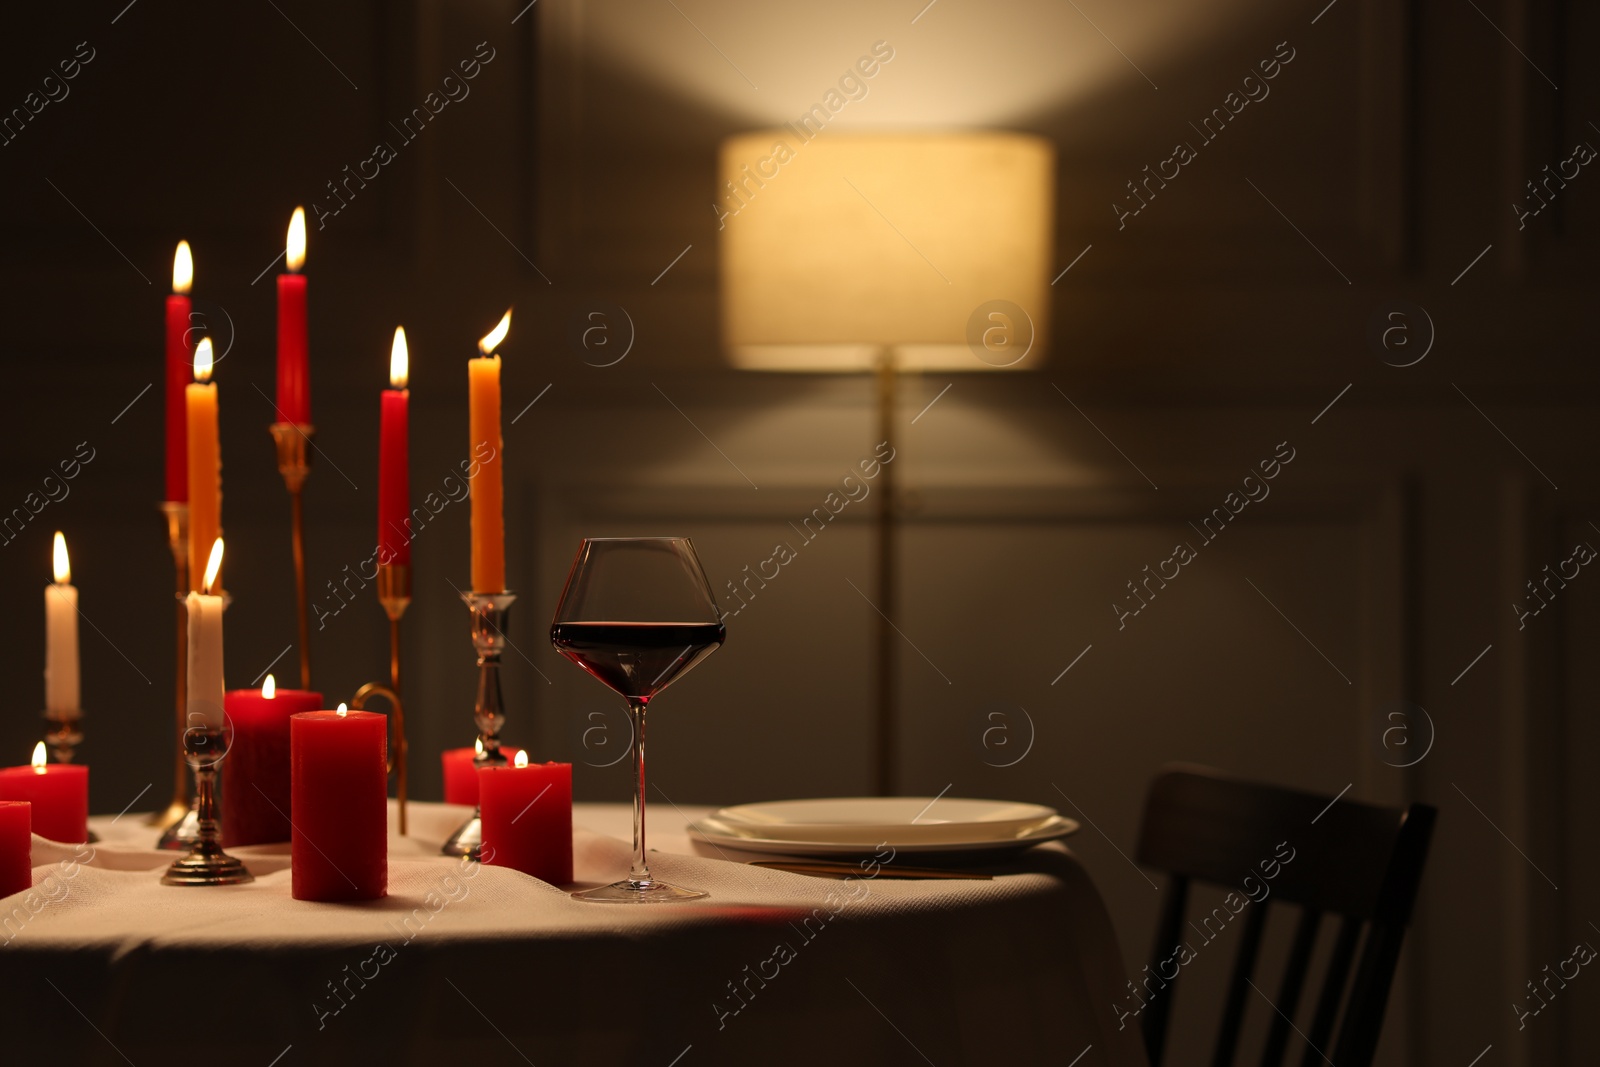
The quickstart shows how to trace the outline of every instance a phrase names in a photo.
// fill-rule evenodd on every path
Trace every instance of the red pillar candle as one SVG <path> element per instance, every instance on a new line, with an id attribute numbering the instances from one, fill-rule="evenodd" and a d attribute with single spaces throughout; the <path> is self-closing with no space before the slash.
<path id="1" fill-rule="evenodd" d="M 291 219 L 286 246 L 286 264 L 289 272 L 277 277 L 278 295 L 277 413 L 278 421 L 307 425 L 311 422 L 309 375 L 306 279 L 300 272 L 304 264 L 305 250 L 304 209 L 297 207 Z"/>
<path id="2" fill-rule="evenodd" d="M 187 241 L 180 241 L 175 254 L 173 272 L 173 290 L 166 303 L 165 383 L 166 411 L 165 501 L 184 502 L 188 501 L 185 389 L 192 377 L 192 357 L 189 339 L 191 312 L 192 257 Z"/>
<path id="3" fill-rule="evenodd" d="M 292 789 L 292 896 L 299 900 L 334 901 L 377 899 L 387 895 L 387 817 L 386 716 L 369 712 L 349 712 L 341 710 L 304 712 L 291 716 L 290 734 Z"/>
<path id="4" fill-rule="evenodd" d="M 410 552 L 408 426 L 408 352 L 403 327 L 396 328 L 391 354 L 390 376 L 391 388 L 383 391 L 381 401 L 378 503 L 378 559 L 380 563 L 410 566 Z"/>
<path id="5" fill-rule="evenodd" d="M 564 886 L 573 880 L 571 763 L 528 764 L 526 753 L 518 751 L 515 766 L 484 767 L 478 770 L 482 833 L 482 863 L 510 867 L 550 883 Z"/>
<path id="6" fill-rule="evenodd" d="M 323 695 L 312 691 L 276 689 L 275 680 L 269 673 L 262 688 L 226 692 L 223 708 L 232 726 L 232 740 L 222 767 L 222 818 L 224 847 L 291 841 L 291 805 L 290 716 L 323 708 Z"/>
<path id="7" fill-rule="evenodd" d="M 67 843 L 82 843 L 88 840 L 88 766 L 74 764 L 46 764 L 44 743 L 40 742 L 35 748 L 32 765 L 0 769 L 0 800 L 32 802 L 32 832 L 53 841 Z"/>
<path id="8" fill-rule="evenodd" d="M 476 742 L 474 748 L 451 749 L 442 751 L 442 764 L 444 784 L 444 803 L 477 806 L 479 798 L 476 759 L 477 754 L 482 751 L 481 742 Z M 503 752 L 514 752 L 516 747 L 502 738 L 500 746 Z"/>
<path id="9" fill-rule="evenodd" d="M 0 899 L 31 888 L 32 880 L 31 857 L 31 804 L 24 801 L 0 801 Z"/>
<path id="10" fill-rule="evenodd" d="M 442 764 L 444 784 L 444 799 L 445 803 L 476 806 L 478 801 L 477 770 L 473 763 L 477 750 L 472 748 L 460 748 L 443 751 Z"/>

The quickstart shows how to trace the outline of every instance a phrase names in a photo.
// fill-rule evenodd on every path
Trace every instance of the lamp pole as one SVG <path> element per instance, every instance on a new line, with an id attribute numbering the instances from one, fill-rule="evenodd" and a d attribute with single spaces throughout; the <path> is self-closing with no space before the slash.
<path id="1" fill-rule="evenodd" d="M 897 649 L 891 618 L 895 609 L 897 572 L 895 479 L 893 463 L 885 463 L 881 468 L 878 506 L 875 517 L 876 599 L 879 606 L 876 635 L 876 701 L 874 729 L 875 758 L 874 779 L 876 792 L 882 796 L 894 795 L 896 779 L 895 773 L 897 700 Z M 893 349 L 885 345 L 877 369 L 877 419 L 880 442 L 888 442 L 894 457 L 896 373 Z"/>

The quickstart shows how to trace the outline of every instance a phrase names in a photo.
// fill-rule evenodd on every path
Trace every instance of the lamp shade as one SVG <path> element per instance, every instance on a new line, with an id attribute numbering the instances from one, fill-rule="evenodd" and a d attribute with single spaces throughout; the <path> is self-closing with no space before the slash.
<path id="1" fill-rule="evenodd" d="M 720 221 L 723 335 L 729 359 L 741 369 L 854 372 L 875 366 L 887 352 L 896 369 L 986 370 L 1025 369 L 1040 364 L 1049 309 L 1048 277 L 1053 231 L 1054 159 L 1049 143 L 1035 137 L 1006 133 L 811 134 L 785 127 L 730 137 L 721 147 L 718 213 Z"/>

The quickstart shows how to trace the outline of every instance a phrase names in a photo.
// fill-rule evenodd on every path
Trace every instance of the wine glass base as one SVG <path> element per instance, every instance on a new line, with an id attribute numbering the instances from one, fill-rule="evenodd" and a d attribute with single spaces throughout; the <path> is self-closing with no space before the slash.
<path id="1" fill-rule="evenodd" d="M 670 903 L 705 898 L 710 895 L 706 892 L 674 886 L 657 880 L 637 881 L 626 879 L 603 887 L 572 893 L 574 899 L 585 902 L 631 904 Z"/>
<path id="2" fill-rule="evenodd" d="M 173 800 L 166 809 L 155 812 L 148 816 L 145 820 L 146 825 L 164 829 L 178 822 L 182 821 L 191 809 L 190 802 Z"/>
<path id="3" fill-rule="evenodd" d="M 474 861 L 481 861 L 482 832 L 481 809 L 475 809 L 473 816 L 452 833 L 440 850 L 443 855 L 468 858 Z"/>
<path id="4" fill-rule="evenodd" d="M 200 839 L 199 818 L 195 805 L 192 801 L 181 817 L 168 825 L 158 840 L 157 849 L 189 852 Z"/>

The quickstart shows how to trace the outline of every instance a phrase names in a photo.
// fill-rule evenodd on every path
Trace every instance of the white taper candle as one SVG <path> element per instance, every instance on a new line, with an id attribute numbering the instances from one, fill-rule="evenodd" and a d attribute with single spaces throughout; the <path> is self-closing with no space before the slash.
<path id="1" fill-rule="evenodd" d="M 46 630 L 45 705 L 47 711 L 78 711 L 80 699 L 80 677 L 78 627 L 78 591 L 71 583 L 70 567 L 63 535 L 57 531 L 54 538 L 54 581 L 45 589 Z"/>
<path id="2" fill-rule="evenodd" d="M 224 723 L 223 623 L 224 596 L 209 593 L 220 568 L 224 542 L 218 537 L 212 547 L 202 586 L 205 592 L 191 592 L 186 596 L 188 653 L 187 662 L 187 725 L 189 729 L 200 728 L 221 729 Z"/>

